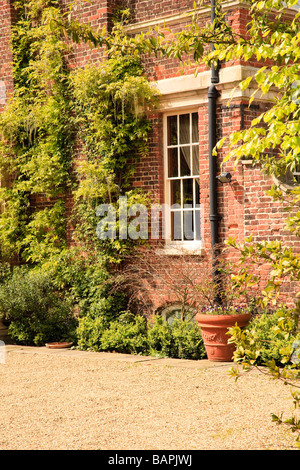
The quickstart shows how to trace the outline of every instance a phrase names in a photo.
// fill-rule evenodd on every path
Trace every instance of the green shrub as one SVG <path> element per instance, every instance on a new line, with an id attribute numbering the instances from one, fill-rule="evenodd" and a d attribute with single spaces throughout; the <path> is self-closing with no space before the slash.
<path id="1" fill-rule="evenodd" d="M 205 349 L 200 329 L 197 324 L 191 321 L 176 319 L 170 324 L 163 320 L 162 316 L 156 315 L 154 318 L 153 324 L 148 328 L 148 339 L 149 351 L 151 355 L 155 355 L 178 358 L 191 359 L 202 359 L 206 357 Z"/>
<path id="2" fill-rule="evenodd" d="M 101 348 L 105 351 L 113 351 L 121 353 L 136 354 L 146 354 L 148 349 L 147 332 L 147 325 L 145 319 L 139 315 L 135 316 L 129 313 L 125 313 L 120 316 L 118 320 L 111 323 L 108 329 L 105 330 L 101 339 Z"/>
<path id="3" fill-rule="evenodd" d="M 108 327 L 107 323 L 103 317 L 97 316 L 88 315 L 84 317 L 78 319 L 78 325 L 76 333 L 77 337 L 77 347 L 82 350 L 86 350 L 101 351 L 101 342 L 102 336 L 104 332 Z"/>
<path id="4" fill-rule="evenodd" d="M 13 269 L 10 264 L 5 262 L 1 262 L 0 265 L 0 284 L 2 284 L 4 283 L 11 277 Z"/>
<path id="5" fill-rule="evenodd" d="M 114 321 L 119 315 L 120 311 L 124 311 L 126 307 L 125 297 L 122 292 L 118 292 L 112 297 L 109 292 L 111 276 L 103 258 L 99 255 L 83 253 L 74 248 L 63 251 L 58 257 L 52 259 L 49 267 L 45 262 L 44 267 L 45 270 L 51 270 L 54 282 L 58 289 L 65 293 L 76 308 L 80 317 L 88 315 L 95 316 L 105 316 L 108 321 Z"/>
<path id="6" fill-rule="evenodd" d="M 127 312 L 123 312 L 116 321 L 108 322 L 104 316 L 98 316 L 88 315 L 79 319 L 79 324 L 77 330 L 77 344 L 80 349 L 99 351 L 114 351 L 122 353 L 135 354 L 145 354 L 147 351 L 147 325 L 144 318 L 140 316 L 136 316 Z"/>
<path id="7" fill-rule="evenodd" d="M 164 320 L 160 315 L 156 315 L 153 320 L 153 324 L 149 324 L 148 331 L 148 338 L 149 352 L 151 355 L 155 355 L 165 357 L 172 357 L 174 353 L 174 349 L 173 338 L 172 332 L 171 325 Z"/>
<path id="8" fill-rule="evenodd" d="M 175 319 L 172 325 L 172 330 L 174 345 L 174 356 L 179 358 L 186 359 L 202 359 L 206 357 L 206 353 L 202 337 L 201 331 L 198 325 L 191 321 Z"/>
<path id="9" fill-rule="evenodd" d="M 202 338 L 201 331 L 195 323 L 183 320 L 176 320 L 170 325 L 160 315 L 155 316 L 153 324 L 146 322 L 144 318 L 138 315 L 136 316 L 129 312 L 125 312 L 120 315 L 118 319 L 112 322 L 108 322 L 103 316 L 95 316 L 89 315 L 79 319 L 79 325 L 77 329 L 77 344 L 80 349 L 99 351 L 114 351 L 122 353 L 135 354 L 147 354 L 155 356 L 180 358 L 191 359 L 201 359 L 206 357 L 206 354 Z"/>
<path id="10" fill-rule="evenodd" d="M 279 366 L 283 364 L 286 360 L 286 351 L 290 350 L 292 344 L 295 340 L 300 339 L 300 334 L 297 330 L 298 321 L 292 312 L 280 307 L 278 310 L 272 313 L 265 312 L 253 317 L 244 332 L 235 335 L 235 328 L 232 329 L 232 337 L 237 347 L 235 358 L 243 358 L 243 361 L 254 360 L 256 365 L 264 365 L 272 361 Z"/>
<path id="11" fill-rule="evenodd" d="M 12 339 L 19 343 L 27 345 L 41 345 L 47 342 L 66 340 L 74 340 L 74 335 L 76 328 L 76 321 L 73 315 L 69 301 L 58 293 L 53 285 L 51 275 L 39 270 L 32 270 L 22 267 L 16 267 L 13 271 L 12 276 L 0 285 L 0 311 L 9 322 L 8 332 Z"/>

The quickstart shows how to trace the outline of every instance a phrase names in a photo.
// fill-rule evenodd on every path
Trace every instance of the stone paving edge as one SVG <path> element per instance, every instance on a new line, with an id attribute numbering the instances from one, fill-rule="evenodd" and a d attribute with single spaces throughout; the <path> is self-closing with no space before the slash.
<path id="1" fill-rule="evenodd" d="M 105 352 L 83 351 L 70 348 L 50 349 L 45 346 L 43 347 L 27 346 L 7 344 L 5 347 L 6 354 L 10 354 L 15 352 L 19 353 L 36 354 L 59 355 L 89 357 L 99 358 L 100 361 L 111 360 L 132 363 L 145 363 L 150 365 L 178 367 L 198 369 L 203 369 L 219 367 L 226 368 L 231 368 L 235 364 L 232 362 L 215 362 L 207 359 L 195 360 L 191 360 L 171 358 L 164 358 L 152 356 L 147 356 L 126 354 L 110 352 Z"/>

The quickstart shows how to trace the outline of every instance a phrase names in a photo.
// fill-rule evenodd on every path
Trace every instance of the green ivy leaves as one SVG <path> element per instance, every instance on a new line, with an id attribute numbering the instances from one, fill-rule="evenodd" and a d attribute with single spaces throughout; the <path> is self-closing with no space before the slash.
<path id="1" fill-rule="evenodd" d="M 27 3 L 22 1 L 16 2 L 17 20 L 13 28 L 12 44 L 13 48 L 15 93 L 0 118 L 0 128 L 2 136 L 2 145 L 0 151 L 1 173 L 11 176 L 4 183 L 5 190 L 0 194 L 3 209 L 0 215 L 1 235 L 2 240 L 1 249 L 2 257 L 20 256 L 24 261 L 36 262 L 48 257 L 65 246 L 65 211 L 62 196 L 70 186 L 70 169 L 72 150 L 73 127 L 69 97 L 68 74 L 64 62 L 64 55 L 69 48 L 61 39 L 61 31 L 58 22 L 62 18 L 56 1 L 45 1 Z M 34 206 L 33 202 L 37 197 L 45 202 Z M 50 19 L 57 20 L 56 27 L 50 25 Z"/>

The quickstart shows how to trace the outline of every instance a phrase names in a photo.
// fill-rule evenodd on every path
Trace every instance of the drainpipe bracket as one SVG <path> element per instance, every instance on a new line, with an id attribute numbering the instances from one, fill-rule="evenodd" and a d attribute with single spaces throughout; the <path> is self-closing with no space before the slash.
<path id="1" fill-rule="evenodd" d="M 212 214 L 209 216 L 209 220 L 213 222 L 217 221 L 222 220 L 222 216 L 218 214 Z"/>
<path id="2" fill-rule="evenodd" d="M 220 92 L 217 89 L 215 85 L 215 84 L 212 83 L 209 87 L 208 90 L 208 98 L 212 98 L 215 99 L 219 97 L 220 96 Z"/>

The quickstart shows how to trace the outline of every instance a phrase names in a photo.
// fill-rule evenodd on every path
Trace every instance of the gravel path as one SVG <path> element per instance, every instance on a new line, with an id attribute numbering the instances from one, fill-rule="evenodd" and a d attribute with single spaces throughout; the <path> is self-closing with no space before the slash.
<path id="1" fill-rule="evenodd" d="M 295 435 L 271 421 L 271 413 L 284 412 L 284 416 L 289 417 L 294 413 L 289 387 L 255 372 L 246 374 L 236 382 L 228 375 L 229 365 L 204 361 L 188 361 L 152 359 L 115 354 L 49 350 L 45 348 L 31 348 L 7 347 L 4 364 L 0 364 L 0 450 L 207 450 L 284 450 L 295 449 Z"/>

